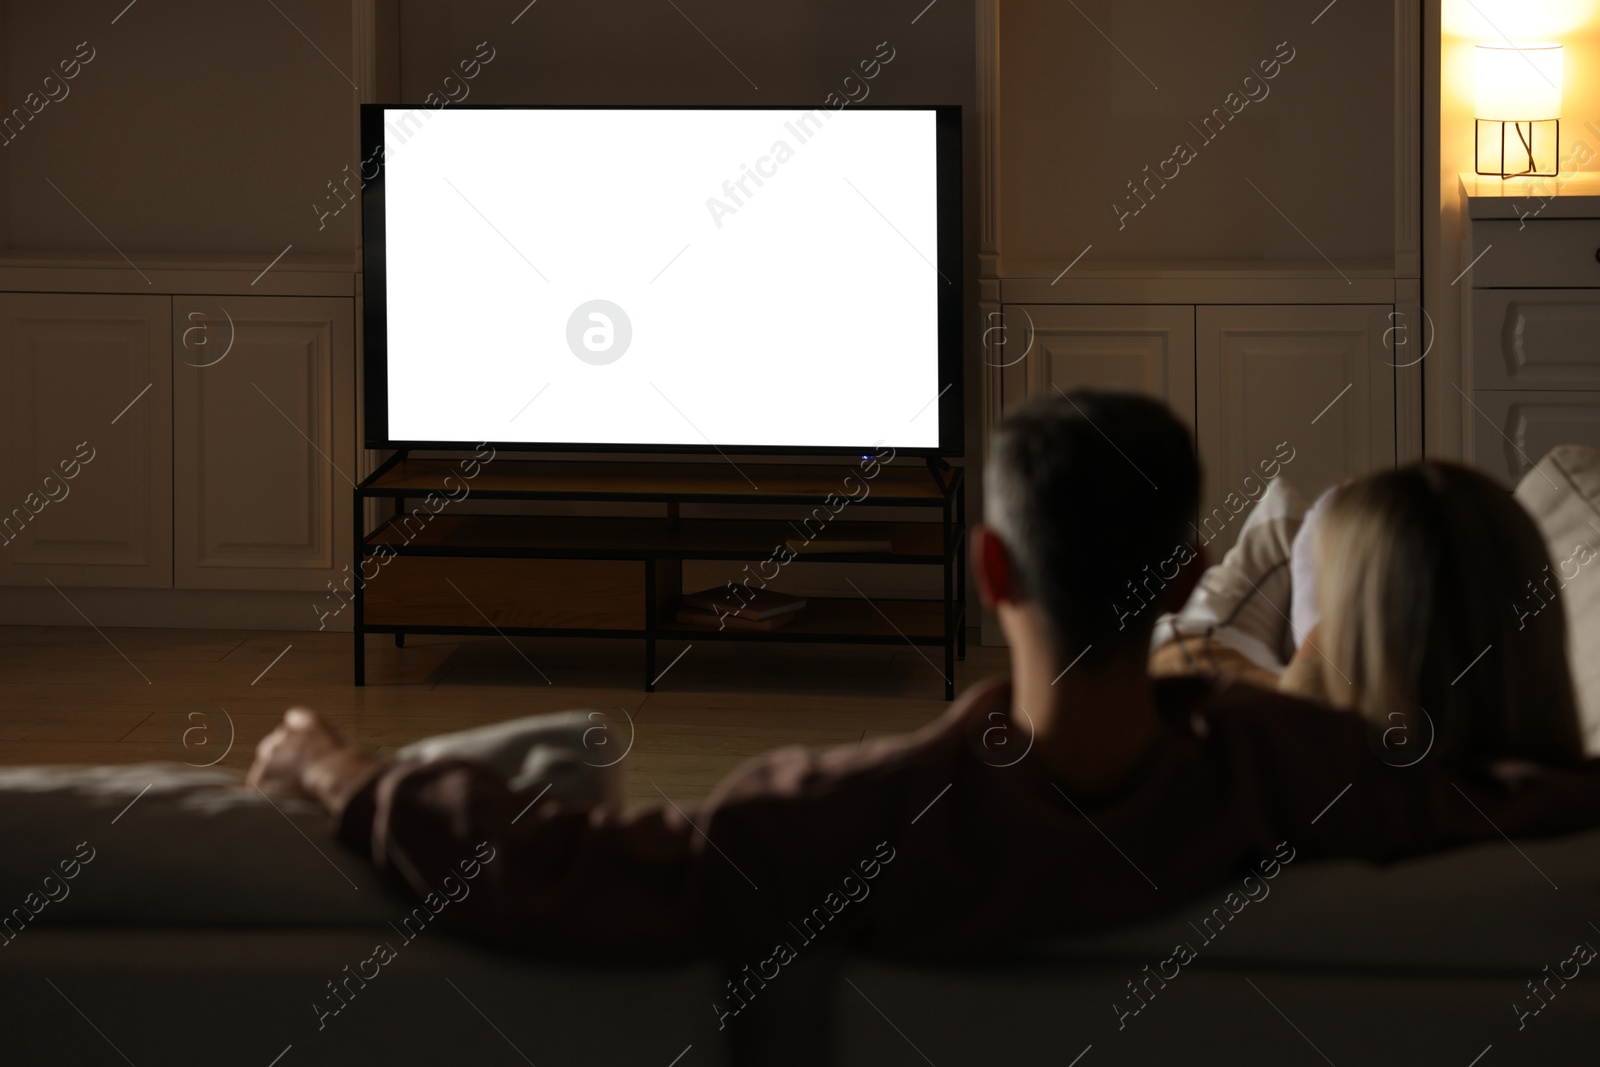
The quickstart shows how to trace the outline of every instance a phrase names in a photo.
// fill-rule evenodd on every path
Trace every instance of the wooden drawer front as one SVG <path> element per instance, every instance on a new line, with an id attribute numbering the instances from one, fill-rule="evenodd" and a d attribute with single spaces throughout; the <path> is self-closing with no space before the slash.
<path id="1" fill-rule="evenodd" d="M 1472 398 L 1475 409 L 1467 413 L 1472 420 L 1473 457 L 1477 467 L 1513 487 L 1532 465 L 1558 444 L 1576 444 L 1600 447 L 1600 392 L 1475 391 Z"/>
<path id="2" fill-rule="evenodd" d="M 365 623 L 373 625 L 390 625 L 599 629 L 643 629 L 645 624 L 644 562 L 634 561 L 447 558 L 393 556 L 377 568 L 377 558 L 368 558 L 364 572 L 372 576 L 365 586 Z"/>
<path id="3" fill-rule="evenodd" d="M 1472 257 L 1479 257 L 1468 276 L 1472 288 L 1513 287 L 1571 287 L 1600 286 L 1600 261 L 1596 261 L 1600 245 L 1600 219 L 1568 219 L 1564 220 L 1494 221 L 1475 221 L 1472 225 L 1473 242 Z"/>
<path id="4" fill-rule="evenodd" d="M 1475 387 L 1491 389 L 1600 389 L 1600 289 L 1594 290 L 1491 290 L 1472 293 L 1472 360 Z"/>

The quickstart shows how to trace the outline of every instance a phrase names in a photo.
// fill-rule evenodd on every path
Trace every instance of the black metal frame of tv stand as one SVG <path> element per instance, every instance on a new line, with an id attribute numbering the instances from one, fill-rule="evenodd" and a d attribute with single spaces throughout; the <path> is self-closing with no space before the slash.
<path id="1" fill-rule="evenodd" d="M 455 516 L 454 524 L 477 523 L 477 532 L 499 525 L 509 533 L 502 544 L 452 544 L 447 534 L 399 546 L 383 538 L 405 512 L 405 504 L 441 490 L 448 460 L 412 460 L 408 449 L 396 451 L 354 489 L 355 566 L 354 611 L 354 685 L 365 685 L 365 635 L 391 633 L 401 648 L 407 633 L 506 637 L 577 636 L 639 638 L 645 642 L 644 690 L 654 691 L 657 642 L 711 640 L 894 645 L 943 648 L 944 699 L 953 700 L 955 661 L 965 656 L 967 612 L 965 562 L 965 470 L 928 457 L 925 468 L 882 464 L 871 479 L 855 466 L 748 464 L 728 470 L 731 464 L 582 462 L 565 464 L 503 455 L 482 464 L 494 476 L 469 493 L 482 500 L 639 503 L 666 505 L 661 519 L 477 515 Z M 719 535 L 748 524 L 752 537 L 769 521 L 775 531 L 783 520 L 699 518 L 679 520 L 684 504 L 797 505 L 827 508 L 830 492 L 817 493 L 818 484 L 842 485 L 852 475 L 869 486 L 869 493 L 849 506 L 939 509 L 937 550 L 927 532 L 932 522 L 841 523 L 846 532 L 869 526 L 889 533 L 892 546 L 889 552 L 803 552 L 795 558 L 810 563 L 863 563 L 941 566 L 944 577 L 941 601 L 815 597 L 846 624 L 832 628 L 814 625 L 805 617 L 774 631 L 699 628 L 674 621 L 675 605 L 657 594 L 675 567 L 679 588 L 665 596 L 681 595 L 681 563 L 686 560 L 719 560 L 747 564 L 769 559 L 773 545 L 696 544 L 682 537 L 685 528 L 702 528 Z M 561 560 L 616 560 L 643 563 L 643 625 L 615 627 L 497 625 L 486 615 L 484 626 L 416 622 L 376 623 L 368 621 L 363 572 L 369 559 L 378 555 Z M 607 545 L 534 538 L 544 543 L 517 543 L 516 526 L 531 530 L 582 526 L 619 533 L 655 523 L 665 536 Z M 392 499 L 395 514 L 369 532 L 365 527 L 365 501 Z M 595 475 L 586 485 L 553 489 L 546 474 L 556 468 Z M 943 625 L 937 629 L 914 625 L 929 614 L 925 606 L 940 605 Z M 899 550 L 898 541 L 921 541 L 928 550 Z M 441 473 L 439 487 L 413 474 Z"/>

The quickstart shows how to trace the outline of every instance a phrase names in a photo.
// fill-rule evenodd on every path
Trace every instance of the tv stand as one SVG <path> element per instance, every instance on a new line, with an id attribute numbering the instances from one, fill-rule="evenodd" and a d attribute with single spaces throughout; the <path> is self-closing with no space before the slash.
<path id="1" fill-rule="evenodd" d="M 390 633 L 401 648 L 407 633 L 517 637 L 580 636 L 643 639 L 645 692 L 655 689 L 658 643 L 712 640 L 897 645 L 943 649 L 942 671 L 930 660 L 930 676 L 942 676 L 945 700 L 953 699 L 955 662 L 965 654 L 965 470 L 931 459 L 925 467 L 906 460 L 855 464 L 636 463 L 496 458 L 471 464 L 478 472 L 468 478 L 457 460 L 414 457 L 402 449 L 355 488 L 354 682 L 365 685 L 365 635 Z M 727 561 L 727 581 L 782 590 L 787 562 L 940 566 L 944 593 L 939 600 L 812 596 L 797 617 L 778 630 L 756 631 L 678 623 L 685 560 Z M 469 500 L 658 504 L 657 516 L 605 516 L 468 514 Z M 792 505 L 794 518 L 682 517 L 683 505 Z M 865 508 L 929 509 L 930 521 L 857 522 Z M 364 503 L 372 499 L 392 501 L 393 515 L 367 532 Z M 828 543 L 859 542 L 851 551 L 834 551 Z"/>

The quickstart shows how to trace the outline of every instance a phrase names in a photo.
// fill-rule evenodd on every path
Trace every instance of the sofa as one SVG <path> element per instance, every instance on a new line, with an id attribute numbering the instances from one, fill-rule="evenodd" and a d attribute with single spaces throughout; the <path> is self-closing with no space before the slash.
<path id="1" fill-rule="evenodd" d="M 383 886 L 374 871 L 334 841 L 325 815 L 313 805 L 244 788 L 235 773 L 169 764 L 0 769 L 0 902 L 0 1064 L 214 1064 L 519 1063 L 666 1063 L 694 1044 L 683 1064 L 724 1062 L 708 1005 L 716 994 L 717 970 L 701 963 L 618 969 L 544 963 L 467 944 L 440 928 L 402 924 L 412 905 Z M 556 772 L 557 791 L 579 799 L 591 783 Z M 381 967 L 371 961 L 380 943 L 391 950 Z"/>
<path id="2" fill-rule="evenodd" d="M 961 964 L 906 966 L 829 950 L 805 954 L 723 1028 L 713 1008 L 727 977 L 716 963 L 690 961 L 631 967 L 563 964 L 468 943 L 441 929 L 400 927 L 410 903 L 391 895 L 368 866 L 339 847 L 314 806 L 242 788 L 236 774 L 175 764 L 0 769 L 0 1064 L 238 1064 L 277 1067 L 323 1064 L 752 1065 L 1097 1067 L 1167 1063 L 1499 1066 L 1592 1062 L 1600 1037 L 1600 831 L 1554 840 L 1495 842 L 1380 868 L 1358 862 L 1291 863 L 1245 892 L 1226 884 L 1159 922 Z M 417 755 L 464 754 L 488 763 L 513 782 L 544 781 L 566 799 L 615 800 L 620 785 L 583 759 L 590 716 L 574 712 L 419 742 Z M 1557 449 L 1518 488 L 1560 562 L 1600 519 L 1600 451 Z M 1600 741 L 1600 565 L 1574 573 L 1563 590 L 1591 753 Z"/>
<path id="3" fill-rule="evenodd" d="M 712 1009 L 725 976 L 712 962 L 619 966 L 561 964 L 468 943 L 441 929 L 403 930 L 396 924 L 408 905 L 379 886 L 372 870 L 333 843 L 323 816 L 312 807 L 241 790 L 232 774 L 159 765 L 0 771 L 0 837 L 8 844 L 0 900 L 40 909 L 0 935 L 0 1064 L 150 1064 L 644 1064 L 1031 1065 L 1317 1063 L 1380 1065 L 1585 1062 L 1600 1041 L 1600 963 L 1588 965 L 1600 937 L 1600 831 L 1549 841 L 1496 842 L 1382 868 L 1351 862 L 1287 865 L 1243 898 L 1225 885 L 1164 921 L 978 961 L 910 967 L 832 951 L 800 959 L 722 1030 Z M 392 946 L 390 962 L 370 965 L 376 943 Z M 1177 944 L 1192 947 L 1183 965 L 1172 962 Z"/>

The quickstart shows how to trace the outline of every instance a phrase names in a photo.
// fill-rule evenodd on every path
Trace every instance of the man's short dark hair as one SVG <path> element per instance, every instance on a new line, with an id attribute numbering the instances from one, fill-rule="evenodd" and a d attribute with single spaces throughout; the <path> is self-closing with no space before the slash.
<path id="1" fill-rule="evenodd" d="M 1008 413 L 993 433 L 985 474 L 985 520 L 1008 548 L 1022 584 L 1021 597 L 1038 604 L 1067 663 L 1092 646 L 1086 666 L 1146 655 L 1151 627 L 1178 563 L 1190 558 L 1190 531 L 1197 503 L 1200 474 L 1190 430 L 1161 402 L 1130 393 L 1081 390 L 1032 400 Z"/>

